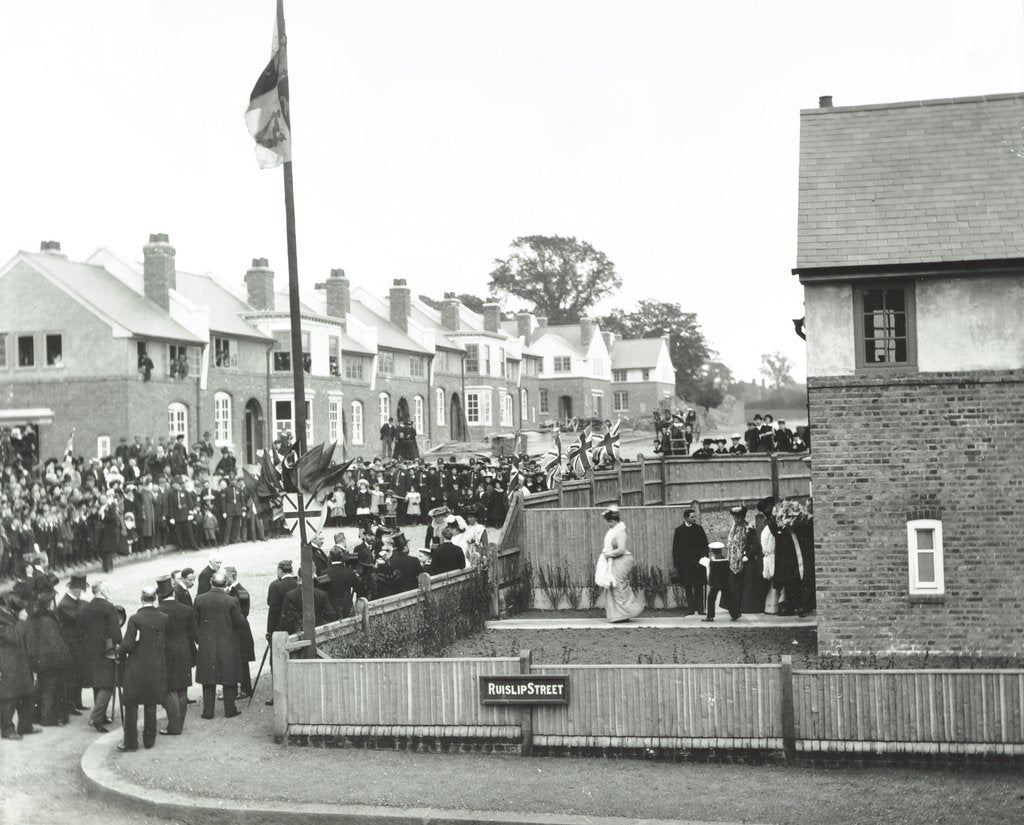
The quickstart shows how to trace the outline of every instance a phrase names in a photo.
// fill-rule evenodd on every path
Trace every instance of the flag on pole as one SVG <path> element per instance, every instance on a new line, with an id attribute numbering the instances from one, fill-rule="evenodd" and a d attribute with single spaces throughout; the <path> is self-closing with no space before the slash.
<path id="1" fill-rule="evenodd" d="M 620 437 L 619 430 L 621 423 L 621 418 L 616 420 L 615 424 L 599 439 L 595 440 L 592 457 L 595 465 L 599 464 L 606 458 L 613 463 L 620 462 Z"/>
<path id="2" fill-rule="evenodd" d="M 67 442 L 64 457 L 63 465 L 66 470 L 70 470 L 73 465 L 72 457 L 73 451 L 73 441 L 75 432 L 75 428 L 72 428 L 72 431 Z"/>
<path id="3" fill-rule="evenodd" d="M 269 169 L 291 160 L 291 135 L 286 48 L 286 39 L 283 35 L 283 0 L 278 0 L 271 58 L 252 90 L 245 118 L 247 128 L 256 143 L 255 151 L 260 168 Z"/>
<path id="4" fill-rule="evenodd" d="M 522 488 L 523 479 L 521 474 L 519 457 L 514 454 L 510 457 L 510 470 L 508 484 L 508 488 L 506 492 L 507 499 L 511 500 L 516 492 Z"/>
<path id="5" fill-rule="evenodd" d="M 587 426 L 580 434 L 576 443 L 570 446 L 568 453 L 568 463 L 578 477 L 583 478 L 592 465 L 591 458 L 591 429 Z"/>
<path id="6" fill-rule="evenodd" d="M 257 478 L 258 482 L 255 495 L 261 500 L 272 500 L 280 497 L 282 482 L 280 474 L 272 457 L 273 449 L 258 452 L 260 459 L 260 470 Z"/>
<path id="7" fill-rule="evenodd" d="M 560 483 L 562 474 L 563 452 L 560 437 L 560 433 L 556 431 L 552 445 L 546 453 L 541 457 L 541 465 L 546 477 L 549 489 L 556 483 Z"/>

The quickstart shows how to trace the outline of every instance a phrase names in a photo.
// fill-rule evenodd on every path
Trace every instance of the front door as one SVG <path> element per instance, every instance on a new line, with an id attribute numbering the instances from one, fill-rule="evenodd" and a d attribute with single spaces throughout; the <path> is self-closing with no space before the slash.
<path id="1" fill-rule="evenodd" d="M 246 463 L 253 464 L 257 462 L 256 451 L 264 447 L 263 416 L 261 406 L 256 399 L 250 399 L 246 405 L 244 413 L 244 435 L 245 439 L 244 450 Z"/>
<path id="2" fill-rule="evenodd" d="M 559 418 L 564 419 L 571 419 L 573 416 L 573 400 L 571 396 L 565 395 L 559 397 L 559 402 L 558 406 L 559 412 Z"/>

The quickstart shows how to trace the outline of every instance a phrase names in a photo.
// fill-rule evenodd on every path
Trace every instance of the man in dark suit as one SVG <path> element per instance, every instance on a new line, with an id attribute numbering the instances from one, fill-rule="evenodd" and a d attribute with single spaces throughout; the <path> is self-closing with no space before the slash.
<path id="1" fill-rule="evenodd" d="M 192 683 L 192 668 L 195 662 L 198 631 L 192 607 L 177 601 L 169 576 L 157 578 L 158 609 L 168 617 L 166 648 L 167 694 L 163 703 L 167 714 L 167 727 L 159 732 L 165 735 L 181 735 L 188 704 L 187 689 Z"/>
<path id="2" fill-rule="evenodd" d="M 193 550 L 198 549 L 193 531 L 193 516 L 191 512 L 191 503 L 187 494 L 183 487 L 183 483 L 181 477 L 176 477 L 168 496 L 166 504 L 167 508 L 166 512 L 168 524 L 174 536 L 176 544 L 179 550 Z"/>
<path id="3" fill-rule="evenodd" d="M 324 536 L 321 532 L 317 532 L 310 540 L 308 544 L 310 548 L 314 569 L 314 574 L 318 576 L 323 574 L 326 570 L 330 563 L 330 559 L 323 549 L 324 540 Z"/>
<path id="4" fill-rule="evenodd" d="M 288 592 L 284 597 L 283 616 L 284 630 L 291 634 L 301 632 L 302 624 L 303 607 L 301 581 L 302 579 L 300 570 L 299 585 Z M 313 591 L 314 601 L 314 613 L 315 625 L 319 626 L 336 620 L 338 617 L 325 592 L 314 587 Z"/>
<path id="5" fill-rule="evenodd" d="M 220 556 L 215 554 L 210 556 L 207 566 L 198 575 L 197 596 L 202 595 L 210 590 L 212 578 L 216 572 L 220 570 L 222 564 L 222 560 Z"/>
<path id="6" fill-rule="evenodd" d="M 66 690 L 68 712 L 73 715 L 80 715 L 80 711 L 86 708 L 81 702 L 82 679 L 84 664 L 82 653 L 82 630 L 80 620 L 84 604 L 81 600 L 82 595 L 88 584 L 85 575 L 73 575 L 67 587 L 67 591 L 56 607 L 56 615 L 66 642 L 71 650 L 74 661 L 66 676 L 65 686 Z"/>
<path id="7" fill-rule="evenodd" d="M 277 578 L 268 587 L 267 603 L 268 607 L 266 637 L 268 642 L 275 631 L 287 631 L 283 621 L 283 607 L 286 594 L 298 586 L 298 581 L 293 572 L 293 563 L 289 560 L 282 560 L 277 567 Z"/>
<path id="8" fill-rule="evenodd" d="M 708 539 L 702 526 L 696 523 L 693 510 L 689 508 L 683 510 L 683 522 L 674 531 L 672 549 L 672 562 L 687 603 L 687 614 L 704 613 L 704 589 L 706 578 L 705 568 L 700 564 L 700 559 L 708 554 Z"/>
<path id="9" fill-rule="evenodd" d="M 346 555 L 344 546 L 337 543 L 336 537 L 336 543 L 330 552 L 330 564 L 324 574 L 317 577 L 317 585 L 327 593 L 329 602 L 336 615 L 340 618 L 346 618 L 353 615 L 353 592 L 357 587 L 358 581 L 354 572 L 346 562 Z"/>
<path id="10" fill-rule="evenodd" d="M 242 509 L 239 492 L 233 481 L 229 478 L 223 478 L 220 483 L 220 503 L 223 520 L 223 528 L 221 538 L 221 544 L 238 543 Z"/>
<path id="11" fill-rule="evenodd" d="M 99 543 L 99 553 L 102 559 L 102 568 L 105 573 L 113 572 L 114 567 L 114 557 L 118 551 L 120 539 L 120 528 L 121 522 L 118 514 L 114 496 L 110 494 L 101 494 L 100 500 L 101 506 L 101 529 Z"/>
<path id="12" fill-rule="evenodd" d="M 41 728 L 34 726 L 34 686 L 27 642 L 26 623 L 18 618 L 20 611 L 32 601 L 33 593 L 31 586 L 22 582 L 16 582 L 13 592 L 0 596 L 0 734 L 4 739 L 19 740 L 26 734 L 41 733 Z M 18 717 L 17 726 L 14 721 L 15 712 Z"/>
<path id="13" fill-rule="evenodd" d="M 404 533 L 397 533 L 392 537 L 393 545 L 393 552 L 388 564 L 397 574 L 396 592 L 404 592 L 410 590 L 416 590 L 418 586 L 418 575 L 424 571 L 418 558 L 408 555 L 409 545 Z"/>
<path id="14" fill-rule="evenodd" d="M 156 588 L 147 587 L 141 591 L 141 608 L 128 620 L 120 651 L 126 658 L 124 670 L 123 704 L 124 718 L 124 741 L 117 748 L 122 751 L 136 751 L 138 747 L 138 706 L 143 705 L 143 746 L 148 749 L 154 746 L 157 734 L 156 707 L 165 703 L 167 695 L 167 664 L 166 643 L 169 618 L 156 607 Z"/>
<path id="15" fill-rule="evenodd" d="M 464 569 L 466 564 L 465 555 L 462 549 L 451 542 L 454 533 L 451 528 L 445 527 L 442 531 L 442 542 L 431 554 L 431 561 L 428 572 L 433 576 L 448 572 Z"/>
<path id="16" fill-rule="evenodd" d="M 238 602 L 225 592 L 228 580 L 223 572 L 219 571 L 212 576 L 210 590 L 195 597 L 194 612 L 199 634 L 199 642 L 195 680 L 203 685 L 203 702 L 202 719 L 214 719 L 217 685 L 221 686 L 223 690 L 225 718 L 232 718 L 240 713 L 235 704 L 238 683 L 242 680 L 241 655 L 238 634 L 242 631 L 244 622 Z"/>
<path id="17" fill-rule="evenodd" d="M 252 695 L 252 686 L 249 662 L 255 661 L 255 646 L 252 632 L 248 620 L 251 604 L 250 594 L 237 580 L 237 570 L 233 567 L 225 567 L 224 571 L 227 578 L 228 587 L 226 592 L 238 602 L 245 623 L 238 633 L 241 656 L 241 665 L 242 677 L 240 681 L 240 689 L 239 698 L 246 698 Z"/>
<path id="18" fill-rule="evenodd" d="M 173 593 L 175 600 L 184 605 L 192 608 L 193 602 L 191 593 L 189 592 L 195 583 L 195 571 L 190 567 L 182 569 L 178 574 L 173 586 Z"/>
<path id="19" fill-rule="evenodd" d="M 80 621 L 82 630 L 83 684 L 93 687 L 94 700 L 88 724 L 99 732 L 106 733 L 111 720 L 105 715 L 113 693 L 116 669 L 116 648 L 122 641 L 119 615 L 116 608 L 110 601 L 108 588 L 105 582 L 101 581 L 92 585 L 93 599 L 81 608 Z"/>

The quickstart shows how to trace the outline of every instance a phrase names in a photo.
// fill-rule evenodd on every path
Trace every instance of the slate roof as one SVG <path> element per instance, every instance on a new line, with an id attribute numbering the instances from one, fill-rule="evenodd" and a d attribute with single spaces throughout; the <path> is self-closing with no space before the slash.
<path id="1" fill-rule="evenodd" d="M 205 342 L 172 319 L 158 306 L 128 286 L 101 266 L 71 261 L 49 253 L 23 253 L 25 257 L 60 284 L 99 317 L 109 319 L 128 330 L 132 335 L 147 338 L 199 344 Z"/>
<path id="2" fill-rule="evenodd" d="M 211 331 L 233 336 L 267 341 L 271 339 L 240 317 L 240 313 L 251 313 L 252 309 L 248 305 L 210 275 L 199 275 L 176 270 L 176 290 L 185 296 L 189 301 L 208 308 L 210 312 L 209 326 Z"/>
<path id="3" fill-rule="evenodd" d="M 435 331 L 435 343 L 437 347 L 457 351 L 465 351 L 464 346 L 448 336 L 449 330 L 446 330 L 440 320 L 440 313 L 428 307 L 421 307 L 414 299 L 411 310 L 413 321 L 422 326 Z"/>
<path id="4" fill-rule="evenodd" d="M 824 267 L 1024 258 L 1024 92 L 992 96 L 907 102 L 868 106 L 809 109 L 801 112 L 797 270 Z"/>
<path id="5" fill-rule="evenodd" d="M 582 339 L 581 328 L 579 324 L 574 324 L 570 325 L 549 325 L 535 329 L 532 338 L 533 342 L 537 340 L 545 334 L 551 334 L 561 339 L 570 347 L 575 350 L 582 356 L 586 356 L 588 350 L 582 346 Z M 597 334 L 596 324 L 595 326 L 595 334 Z"/>
<path id="6" fill-rule="evenodd" d="M 350 313 L 362 324 L 376 327 L 378 331 L 377 340 L 379 348 L 392 349 L 421 354 L 432 354 L 431 351 L 422 346 L 396 326 L 388 319 L 375 313 L 353 297 L 351 304 Z"/>
<path id="7" fill-rule="evenodd" d="M 664 341 L 660 338 L 615 340 L 612 350 L 612 369 L 645 368 L 654 368 L 657 364 Z"/>

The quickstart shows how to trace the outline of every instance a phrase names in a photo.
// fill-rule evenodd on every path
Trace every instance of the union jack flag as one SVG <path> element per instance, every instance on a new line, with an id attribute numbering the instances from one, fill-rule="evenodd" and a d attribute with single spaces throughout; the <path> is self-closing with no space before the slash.
<path id="1" fill-rule="evenodd" d="M 606 457 L 613 463 L 619 462 L 621 453 L 619 432 L 621 419 L 617 419 L 614 425 L 602 437 L 593 439 L 592 458 L 595 465 L 600 464 Z"/>
<path id="2" fill-rule="evenodd" d="M 562 472 L 562 465 L 564 458 L 560 437 L 560 434 L 556 431 L 552 445 L 546 453 L 541 457 L 541 466 L 545 474 L 549 489 L 556 483 L 560 483 Z"/>
<path id="3" fill-rule="evenodd" d="M 510 472 L 508 486 L 506 493 L 508 499 L 511 500 L 516 492 L 522 488 L 523 480 L 520 468 L 520 462 L 518 456 L 514 455 L 510 457 Z"/>
<path id="4" fill-rule="evenodd" d="M 568 464 L 574 471 L 578 477 L 583 478 L 592 465 L 590 452 L 591 450 L 591 429 L 588 427 L 580 433 L 578 441 L 569 447 L 568 454 Z"/>

